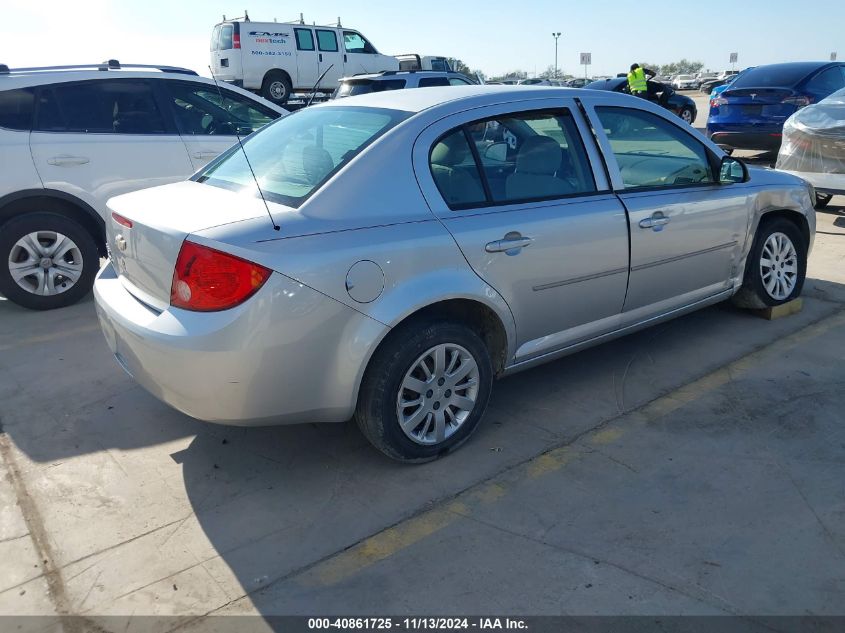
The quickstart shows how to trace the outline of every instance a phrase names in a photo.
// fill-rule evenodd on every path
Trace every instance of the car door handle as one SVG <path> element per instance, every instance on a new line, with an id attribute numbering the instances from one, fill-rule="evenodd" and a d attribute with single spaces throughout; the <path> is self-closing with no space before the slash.
<path id="1" fill-rule="evenodd" d="M 323 62 L 323 56 L 320 52 L 319 57 L 319 62 Z"/>
<path id="2" fill-rule="evenodd" d="M 60 155 L 49 158 L 46 162 L 51 165 L 58 166 L 76 166 L 86 164 L 90 162 L 90 159 L 86 157 L 66 155 Z"/>
<path id="3" fill-rule="evenodd" d="M 503 252 L 509 255 L 515 255 L 519 253 L 521 249 L 528 246 L 533 242 L 533 238 L 524 236 L 517 232 L 510 232 L 502 239 L 487 243 L 485 247 L 486 252 L 492 253 Z"/>
<path id="4" fill-rule="evenodd" d="M 197 159 L 204 159 L 213 158 L 218 156 L 219 152 L 211 150 L 201 150 L 199 151 L 193 152 L 192 156 Z"/>
<path id="5" fill-rule="evenodd" d="M 659 211 L 654 213 L 650 217 L 640 220 L 639 224 L 640 228 L 647 229 L 651 228 L 656 231 L 662 230 L 662 227 L 670 222 L 670 218 L 663 213 Z"/>

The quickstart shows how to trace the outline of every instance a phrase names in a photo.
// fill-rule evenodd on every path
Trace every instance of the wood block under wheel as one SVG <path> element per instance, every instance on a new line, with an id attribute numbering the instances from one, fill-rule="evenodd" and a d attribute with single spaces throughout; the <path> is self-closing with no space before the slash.
<path id="1" fill-rule="evenodd" d="M 797 298 L 782 305 L 752 311 L 757 315 L 768 320 L 772 320 L 788 316 L 800 312 L 803 306 L 803 298 Z"/>

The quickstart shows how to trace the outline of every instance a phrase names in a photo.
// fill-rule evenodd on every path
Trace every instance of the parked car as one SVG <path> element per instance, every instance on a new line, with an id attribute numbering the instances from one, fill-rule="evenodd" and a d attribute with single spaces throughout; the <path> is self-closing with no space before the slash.
<path id="1" fill-rule="evenodd" d="M 579 88 L 583 88 L 588 84 L 592 82 L 592 80 L 585 78 L 582 77 L 578 78 L 574 78 L 565 82 L 566 87 Z"/>
<path id="2" fill-rule="evenodd" d="M 697 116 L 697 108 L 694 100 L 689 97 L 677 93 L 669 86 L 650 79 L 647 84 L 649 100 L 674 113 L 691 126 Z M 615 78 L 597 81 L 586 85 L 585 88 L 599 90 L 606 90 L 630 94 L 627 79 L 623 77 Z"/>
<path id="3" fill-rule="evenodd" d="M 698 89 L 700 82 L 695 76 L 686 74 L 680 74 L 673 77 L 672 86 L 675 90 L 693 90 Z"/>
<path id="4" fill-rule="evenodd" d="M 376 92 L 413 88 L 444 86 L 465 86 L 477 83 L 465 75 L 455 72 L 421 71 L 390 71 L 379 73 L 358 75 L 341 79 L 338 87 L 333 96 L 335 99 Z"/>
<path id="5" fill-rule="evenodd" d="M 215 76 L 219 79 L 250 90 L 279 105 L 284 105 L 294 91 L 311 92 L 314 87 L 326 93 L 331 93 L 337 88 L 340 77 L 356 73 L 400 70 L 400 59 L 382 54 L 357 30 L 338 26 L 318 26 L 297 22 L 258 22 L 242 19 L 226 20 L 214 26 L 211 41 L 211 63 Z"/>
<path id="6" fill-rule="evenodd" d="M 783 123 L 799 109 L 819 101 L 845 86 L 845 63 L 829 62 L 795 62 L 758 66 L 745 72 L 717 97 L 711 100 L 706 134 L 715 142 L 727 150 L 742 149 L 765 151 L 776 151 L 780 148 Z"/>
<path id="7" fill-rule="evenodd" d="M 106 201 L 109 197 L 134 190 L 184 179 L 237 142 L 237 135 L 243 136 L 284 114 L 285 110 L 237 87 L 218 85 L 187 70 L 170 67 L 122 66 L 116 60 L 99 65 L 10 70 L 0 65 L 0 143 L 4 167 L 0 172 L 0 293 L 20 305 L 34 309 L 50 309 L 72 304 L 90 291 L 100 258 L 106 254 L 105 231 Z"/>
<path id="8" fill-rule="evenodd" d="M 551 80 L 547 79 L 535 78 L 528 78 L 517 81 L 518 85 L 524 85 L 528 86 L 532 85 L 537 86 L 548 86 L 552 85 Z"/>
<path id="9" fill-rule="evenodd" d="M 482 418 L 495 379 L 733 296 L 743 305 L 772 306 L 799 295 L 816 223 L 808 184 L 789 174 L 749 167 L 725 154 L 699 133 L 651 102 L 627 95 L 563 88 L 469 86 L 374 93 L 301 109 L 265 128 L 187 181 L 112 198 L 108 233 L 112 256 L 94 284 L 97 312 L 107 341 L 119 364 L 153 395 L 197 419 L 243 425 L 356 421 L 366 437 L 387 456 L 407 462 L 434 459 L 465 443 Z M 509 141 L 491 141 L 485 133 L 492 122 L 507 130 Z"/>
<path id="10" fill-rule="evenodd" d="M 449 62 L 448 58 L 441 56 L 421 56 L 418 54 L 403 54 L 394 56 L 400 61 L 399 70 L 420 70 L 443 71 L 451 71 L 453 70 Z"/>
<path id="11" fill-rule="evenodd" d="M 783 128 L 783 138 L 776 165 L 777 169 L 790 172 L 809 182 L 814 186 L 816 194 L 816 208 L 826 207 L 834 194 L 845 194 L 845 89 L 841 89 L 816 104 L 812 104 L 798 111 L 787 120 Z"/>

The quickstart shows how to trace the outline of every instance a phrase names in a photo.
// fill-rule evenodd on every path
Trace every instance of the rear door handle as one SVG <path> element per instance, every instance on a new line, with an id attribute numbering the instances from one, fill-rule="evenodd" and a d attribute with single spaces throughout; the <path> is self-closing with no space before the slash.
<path id="1" fill-rule="evenodd" d="M 639 223 L 640 228 L 647 229 L 651 228 L 656 232 L 661 231 L 663 227 L 670 222 L 670 218 L 666 216 L 663 212 L 659 211 L 653 213 L 650 217 L 640 220 Z"/>
<path id="2" fill-rule="evenodd" d="M 323 56 L 320 52 L 319 57 L 319 62 L 323 62 Z"/>
<path id="3" fill-rule="evenodd" d="M 509 232 L 503 239 L 490 242 L 485 245 L 485 251 L 491 253 L 504 252 L 508 255 L 515 255 L 522 251 L 521 249 L 528 246 L 533 242 L 533 238 L 524 236 L 517 232 Z"/>
<path id="4" fill-rule="evenodd" d="M 193 152 L 192 156 L 197 159 L 206 159 L 213 158 L 218 156 L 219 152 L 211 150 L 201 150 L 199 151 Z"/>
<path id="5" fill-rule="evenodd" d="M 86 164 L 90 162 L 90 159 L 86 157 L 66 155 L 60 155 L 49 158 L 46 162 L 51 165 L 58 166 L 76 166 Z"/>

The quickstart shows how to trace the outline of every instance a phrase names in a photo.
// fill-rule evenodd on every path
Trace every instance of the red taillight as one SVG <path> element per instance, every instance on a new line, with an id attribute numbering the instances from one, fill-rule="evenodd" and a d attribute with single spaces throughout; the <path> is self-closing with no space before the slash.
<path id="1" fill-rule="evenodd" d="M 710 100 L 711 107 L 717 107 L 728 104 L 728 102 L 727 98 L 723 97 L 719 96 L 721 97 L 716 97 Z"/>
<path id="2" fill-rule="evenodd" d="M 112 214 L 112 219 L 119 224 L 127 228 L 133 228 L 133 222 L 127 218 L 114 212 Z"/>
<path id="3" fill-rule="evenodd" d="M 240 49 L 241 47 L 240 37 L 239 33 L 235 33 L 233 36 L 232 44 L 234 49 Z"/>
<path id="4" fill-rule="evenodd" d="M 215 311 L 228 309 L 239 305 L 251 296 L 264 284 L 271 274 L 271 270 L 259 265 L 217 250 L 185 240 L 182 245 L 176 262 L 171 289 L 171 306 L 194 311 Z"/>
<path id="5" fill-rule="evenodd" d="M 809 97 L 802 95 L 794 96 L 787 97 L 782 100 L 782 103 L 787 104 L 794 105 L 798 109 L 808 106 L 811 102 L 811 99 Z"/>

